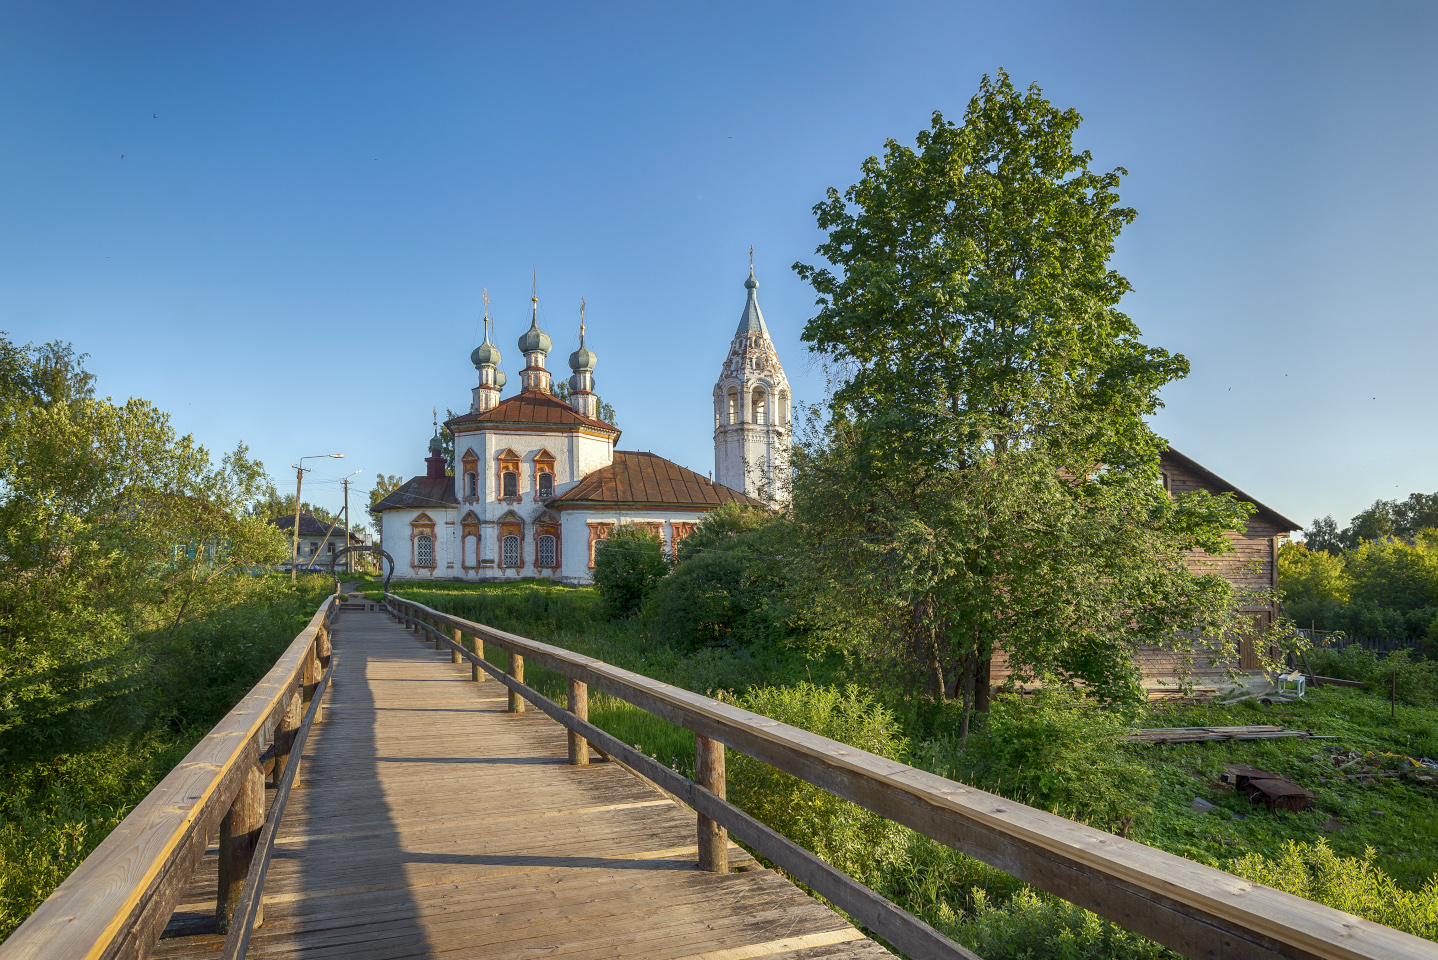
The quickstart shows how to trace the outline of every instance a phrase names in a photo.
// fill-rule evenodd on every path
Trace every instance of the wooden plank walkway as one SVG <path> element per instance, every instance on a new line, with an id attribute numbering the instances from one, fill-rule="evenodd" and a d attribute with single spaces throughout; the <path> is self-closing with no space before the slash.
<path id="1" fill-rule="evenodd" d="M 337 622 L 333 641 L 336 663 L 325 719 L 306 744 L 299 780 L 282 822 L 264 896 L 264 924 L 251 939 L 249 956 L 330 956 L 372 960 L 434 956 L 501 958 L 561 957 L 744 960 L 748 958 L 889 958 L 891 954 L 772 871 L 754 868 L 724 875 L 698 871 L 694 816 L 615 763 L 568 766 L 565 730 L 537 712 L 509 714 L 501 684 L 470 681 L 470 669 L 381 614 L 346 610 Z M 217 862 L 211 846 L 154 957 L 214 957 L 224 941 L 212 932 Z"/>

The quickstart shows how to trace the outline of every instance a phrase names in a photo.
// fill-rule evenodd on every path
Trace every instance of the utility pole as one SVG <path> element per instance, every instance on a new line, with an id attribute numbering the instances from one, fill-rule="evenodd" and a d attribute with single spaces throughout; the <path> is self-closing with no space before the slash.
<path id="1" fill-rule="evenodd" d="M 302 477 L 304 470 L 301 463 L 296 465 L 297 473 L 296 500 L 294 520 L 292 532 L 292 553 L 291 574 L 292 584 L 296 581 L 296 570 L 298 559 L 298 530 L 300 522 Z"/>
<path id="2" fill-rule="evenodd" d="M 303 465 L 303 459 L 331 458 L 340 459 L 345 458 L 343 453 L 324 455 L 313 455 L 300 458 L 299 462 L 294 465 L 297 471 L 296 500 L 294 523 L 292 534 L 292 554 L 291 575 L 292 583 L 296 582 L 298 557 L 298 532 L 301 510 L 301 500 L 302 476 L 306 469 Z"/>
<path id="3" fill-rule="evenodd" d="M 344 516 L 346 536 L 346 549 L 350 546 L 351 527 L 348 506 L 348 488 L 349 478 L 347 477 L 343 480 L 344 492 Z M 346 573 L 350 575 L 353 571 L 352 554 L 346 553 L 345 557 L 346 561 Z"/>

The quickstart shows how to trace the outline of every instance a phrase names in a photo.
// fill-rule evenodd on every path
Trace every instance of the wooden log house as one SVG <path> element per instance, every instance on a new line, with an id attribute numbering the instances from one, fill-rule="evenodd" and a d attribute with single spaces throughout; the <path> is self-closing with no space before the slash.
<path id="1" fill-rule="evenodd" d="M 1200 489 L 1216 495 L 1227 493 L 1255 508 L 1242 530 L 1225 531 L 1234 551 L 1217 557 L 1199 549 L 1190 552 L 1187 562 L 1193 573 L 1220 573 L 1242 594 L 1252 595 L 1278 588 L 1278 551 L 1282 540 L 1301 527 L 1190 458 L 1170 447 L 1161 456 L 1162 483 L 1174 497 Z M 1195 641 L 1189 666 L 1184 652 L 1144 646 L 1137 655 L 1144 681 L 1178 677 L 1186 671 L 1195 678 L 1214 677 L 1226 672 L 1226 664 L 1210 664 L 1208 649 L 1202 641 Z M 1269 599 L 1253 598 L 1240 611 L 1252 624 L 1240 641 L 1238 668 L 1248 670 L 1259 668 L 1257 639 L 1267 633 L 1279 612 Z M 991 683 L 1000 684 L 1011 675 L 1006 654 L 1001 650 L 996 652 L 991 665 Z"/>
<path id="2" fill-rule="evenodd" d="M 1217 572 L 1229 580 L 1240 593 L 1252 594 L 1258 591 L 1276 591 L 1278 586 L 1278 552 L 1282 541 L 1301 527 L 1188 457 L 1170 447 L 1160 457 L 1165 489 L 1175 496 L 1200 489 L 1215 494 L 1231 493 L 1236 500 L 1252 505 L 1256 509 L 1249 517 L 1243 530 L 1227 530 L 1225 535 L 1234 548 L 1232 552 L 1221 556 L 1212 556 L 1201 550 L 1192 551 L 1187 565 L 1195 573 Z M 1279 612 L 1274 601 L 1257 598 L 1240 608 L 1252 626 L 1240 642 L 1240 669 L 1258 669 L 1256 639 L 1267 633 Z M 1140 654 L 1145 677 L 1175 675 L 1180 665 L 1175 654 L 1153 649 Z M 1195 674 L 1222 672 L 1222 665 L 1209 665 L 1202 649 L 1196 649 L 1193 668 Z"/>

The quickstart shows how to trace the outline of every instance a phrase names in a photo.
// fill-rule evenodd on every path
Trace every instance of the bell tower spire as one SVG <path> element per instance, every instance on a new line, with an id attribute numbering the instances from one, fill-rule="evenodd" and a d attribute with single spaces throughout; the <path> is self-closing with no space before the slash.
<path id="1" fill-rule="evenodd" d="M 787 497 L 787 475 L 792 447 L 790 419 L 791 394 L 757 298 L 758 281 L 754 277 L 753 250 L 750 246 L 750 273 L 744 284 L 747 299 L 714 392 L 715 414 L 715 478 L 719 483 L 775 505 Z"/>

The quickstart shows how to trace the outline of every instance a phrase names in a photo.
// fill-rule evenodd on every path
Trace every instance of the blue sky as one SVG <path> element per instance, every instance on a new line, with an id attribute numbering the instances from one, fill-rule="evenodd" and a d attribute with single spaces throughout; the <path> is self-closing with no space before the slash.
<path id="1" fill-rule="evenodd" d="M 319 463 L 317 482 L 360 468 L 361 492 L 376 473 L 420 473 L 432 407 L 467 407 L 482 288 L 488 287 L 511 385 L 521 364 L 514 343 L 527 324 L 532 266 L 558 371 L 575 343 L 579 297 L 586 298 L 599 394 L 616 407 L 624 448 L 652 450 L 704 473 L 713 466 L 710 393 L 742 307 L 749 243 L 755 246 L 761 301 L 798 400 L 821 400 L 824 376 L 798 339 L 814 298 L 789 269 L 820 241 L 810 210 L 828 186 L 846 187 L 889 137 L 910 142 L 936 108 L 957 120 L 983 75 L 1001 68 L 1086 117 L 1078 137 L 1100 168 L 1127 167 L 1122 196 L 1140 215 L 1122 238 L 1115 264 L 1136 286 L 1125 305 L 1150 342 L 1189 356 L 1194 373 L 1166 390 L 1157 428 L 1178 448 L 1301 524 L 1331 511 L 1341 522 L 1375 499 L 1438 490 L 1438 424 L 1433 397 L 1438 128 L 1438 8 L 1430 4 L 530 4 L 4 4 L 0 12 L 0 327 L 19 340 L 67 339 L 89 354 L 103 393 L 152 399 L 214 451 L 245 440 L 283 486 L 297 456 L 343 450 L 348 459 Z M 306 491 L 337 507 L 338 485 L 314 482 Z"/>

